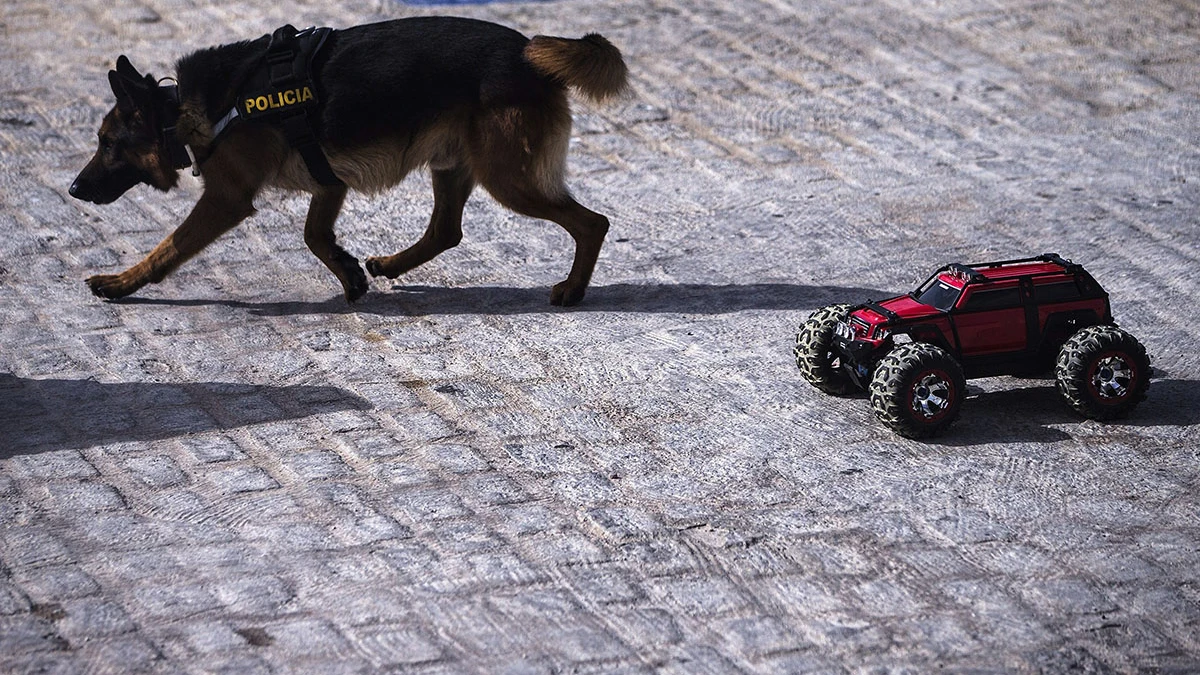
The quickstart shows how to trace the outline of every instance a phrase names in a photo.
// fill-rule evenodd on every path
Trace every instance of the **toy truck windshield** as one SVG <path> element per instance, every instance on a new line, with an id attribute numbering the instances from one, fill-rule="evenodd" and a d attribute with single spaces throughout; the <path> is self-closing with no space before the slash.
<path id="1" fill-rule="evenodd" d="M 954 307 L 962 292 L 962 287 L 954 284 L 947 275 L 939 275 L 929 280 L 924 287 L 914 291 L 911 295 L 916 301 L 943 311 L 948 311 Z"/>

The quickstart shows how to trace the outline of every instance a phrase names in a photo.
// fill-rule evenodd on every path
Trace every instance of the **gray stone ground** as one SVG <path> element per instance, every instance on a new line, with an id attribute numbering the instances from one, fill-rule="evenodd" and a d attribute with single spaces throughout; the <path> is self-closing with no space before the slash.
<path id="1" fill-rule="evenodd" d="M 281 0 L 264 7 L 185 0 L 6 0 L 0 20 L 0 672 L 673 672 L 1197 672 L 1200 668 L 1200 530 L 1196 211 L 1200 206 L 1200 5 L 1193 1 L 603 0 L 440 8 L 554 35 L 602 31 L 626 52 L 635 95 L 607 109 L 578 104 L 571 160 L 575 193 L 614 222 L 590 295 L 577 310 L 550 308 L 548 290 L 569 268 L 568 237 L 555 226 L 510 215 L 480 192 L 468 206 L 465 243 L 396 283 L 380 283 L 353 309 L 300 238 L 305 201 L 285 194 L 264 195 L 259 214 L 167 280 L 122 303 L 103 303 L 86 292 L 84 277 L 132 265 L 185 215 L 201 189 L 193 178 L 169 196 L 140 187 L 106 208 L 69 200 L 66 187 L 91 154 L 96 126 L 111 102 L 105 74 L 119 52 L 158 75 L 189 49 L 262 34 L 285 22 L 341 26 L 431 11 L 399 4 Z M 1048 381 L 999 378 L 975 382 L 958 426 L 934 444 L 904 441 L 878 426 L 863 399 L 830 399 L 800 381 L 788 351 L 796 326 L 814 307 L 906 289 L 935 264 L 1053 251 L 1086 263 L 1111 292 L 1118 320 L 1147 344 L 1157 368 L 1149 399 L 1127 422 L 1104 426 L 1069 415 Z M 428 177 L 415 175 L 383 199 L 351 198 L 339 230 L 358 257 L 395 252 L 420 236 L 431 205 Z"/>

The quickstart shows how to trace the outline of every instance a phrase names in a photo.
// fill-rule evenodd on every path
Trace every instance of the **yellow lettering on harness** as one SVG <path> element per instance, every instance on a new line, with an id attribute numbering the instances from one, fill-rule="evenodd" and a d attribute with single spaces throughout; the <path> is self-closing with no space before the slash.
<path id="1" fill-rule="evenodd" d="M 299 88 L 274 92 L 263 95 L 254 96 L 244 99 L 243 104 L 245 114 L 259 113 L 301 104 L 314 99 L 315 95 L 309 86 Z"/>

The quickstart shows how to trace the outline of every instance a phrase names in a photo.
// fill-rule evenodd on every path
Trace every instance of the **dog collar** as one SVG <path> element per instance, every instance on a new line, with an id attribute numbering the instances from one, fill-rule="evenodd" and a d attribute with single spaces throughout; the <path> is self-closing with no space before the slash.
<path id="1" fill-rule="evenodd" d="M 179 170 L 193 165 L 193 157 L 189 147 L 179 139 L 176 126 L 178 120 L 180 109 L 178 86 L 173 84 L 159 84 L 159 90 L 163 103 L 160 112 L 160 135 L 173 169 Z"/>

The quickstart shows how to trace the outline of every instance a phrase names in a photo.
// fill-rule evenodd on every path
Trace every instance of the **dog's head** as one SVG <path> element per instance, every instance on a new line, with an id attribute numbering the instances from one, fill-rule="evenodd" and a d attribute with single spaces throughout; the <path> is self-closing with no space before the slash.
<path id="1" fill-rule="evenodd" d="M 98 204 L 111 203 L 138 183 L 145 183 L 165 192 L 176 185 L 178 177 L 165 147 L 161 126 L 164 105 L 163 94 L 152 76 L 139 74 L 123 54 L 117 60 L 116 69 L 108 72 L 109 81 L 116 98 L 116 104 L 104 118 L 99 131 L 99 145 L 96 153 L 72 183 L 69 192 L 72 197 Z"/>

